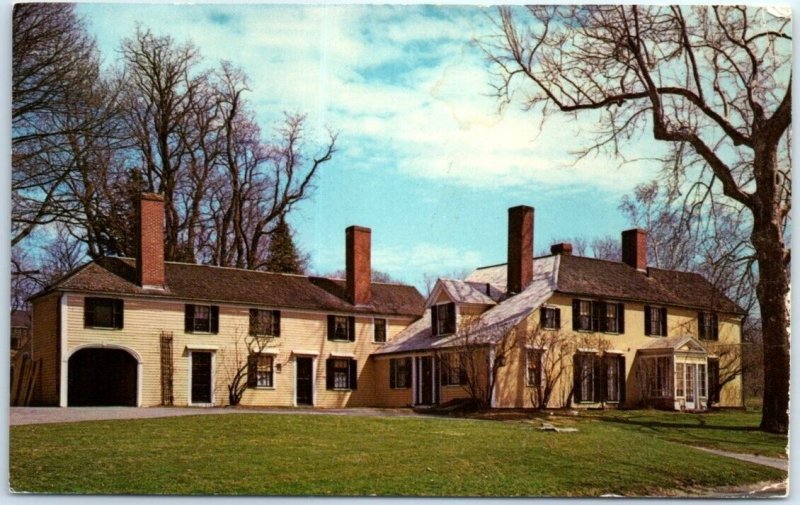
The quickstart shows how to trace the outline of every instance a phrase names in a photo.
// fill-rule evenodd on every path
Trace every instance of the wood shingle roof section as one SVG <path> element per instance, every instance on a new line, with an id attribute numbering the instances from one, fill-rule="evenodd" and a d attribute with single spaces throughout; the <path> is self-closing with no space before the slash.
<path id="1" fill-rule="evenodd" d="M 243 304 L 267 307 L 306 310 L 418 317 L 423 313 L 425 300 L 414 286 L 372 283 L 372 300 L 369 305 L 357 306 L 350 304 L 347 300 L 344 280 L 182 263 L 165 262 L 165 290 L 143 289 L 137 282 L 136 263 L 134 259 L 110 257 L 101 259 L 83 266 L 35 296 L 39 296 L 52 291 L 69 291 L 124 296 L 143 296 L 191 301 Z"/>

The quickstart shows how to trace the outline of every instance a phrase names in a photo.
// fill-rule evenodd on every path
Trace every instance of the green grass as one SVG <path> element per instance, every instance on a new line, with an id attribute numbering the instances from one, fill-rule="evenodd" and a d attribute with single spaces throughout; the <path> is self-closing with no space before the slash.
<path id="1" fill-rule="evenodd" d="M 785 478 L 785 472 L 720 457 L 668 442 L 626 423 L 574 420 L 578 433 L 538 432 L 538 422 L 498 422 L 460 419 L 351 417 L 333 416 L 242 414 L 19 426 L 10 429 L 10 486 L 16 491 L 55 493 L 198 494 L 250 495 L 312 495 L 565 496 L 605 494 L 640 495 L 666 494 L 666 490 L 741 484 Z"/>
<path id="2" fill-rule="evenodd" d="M 716 411 L 701 413 L 686 413 L 649 410 L 635 411 L 605 411 L 596 415 L 588 414 L 593 418 L 606 423 L 624 426 L 634 432 L 688 445 L 718 449 L 742 453 L 785 458 L 788 441 L 787 436 L 767 433 L 758 429 L 761 417 L 760 412 L 744 411 Z"/>

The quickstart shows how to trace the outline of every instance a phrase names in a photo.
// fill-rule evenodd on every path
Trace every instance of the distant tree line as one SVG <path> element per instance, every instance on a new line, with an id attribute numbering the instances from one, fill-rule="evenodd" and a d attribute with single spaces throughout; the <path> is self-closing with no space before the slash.
<path id="1" fill-rule="evenodd" d="M 138 196 L 142 191 L 162 193 L 165 201 L 165 259 L 251 269 L 278 269 L 300 273 L 304 268 L 304 258 L 293 245 L 286 217 L 298 203 L 311 196 L 319 170 L 336 151 L 336 133 L 330 132 L 326 143 L 309 147 L 305 141 L 306 116 L 286 113 L 268 136 L 264 133 L 246 96 L 249 91 L 247 74 L 225 60 L 216 67 L 205 67 L 197 46 L 157 35 L 141 26 L 120 44 L 117 66 L 103 67 L 96 44 L 72 4 L 17 4 L 13 11 L 12 84 L 12 283 L 24 291 L 86 260 L 111 255 L 136 256 L 136 239 L 134 221 Z M 31 252 L 43 243 L 42 252 Z"/>

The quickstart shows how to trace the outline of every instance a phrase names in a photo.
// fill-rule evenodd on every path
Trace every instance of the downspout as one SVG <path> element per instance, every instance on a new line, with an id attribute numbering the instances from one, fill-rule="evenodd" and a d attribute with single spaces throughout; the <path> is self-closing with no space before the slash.
<path id="1" fill-rule="evenodd" d="M 489 358 L 488 380 L 492 381 L 491 389 L 490 394 L 490 408 L 497 408 L 496 391 L 496 378 L 494 372 L 495 362 L 496 358 L 495 354 L 495 344 L 490 345 Z"/>
<path id="2" fill-rule="evenodd" d="M 68 397 L 68 361 L 65 357 L 64 353 L 67 348 L 67 337 L 68 317 L 67 313 L 68 305 L 68 297 L 66 293 L 62 293 L 59 297 L 58 301 L 57 324 L 57 372 L 59 395 L 59 407 L 67 407 Z"/>

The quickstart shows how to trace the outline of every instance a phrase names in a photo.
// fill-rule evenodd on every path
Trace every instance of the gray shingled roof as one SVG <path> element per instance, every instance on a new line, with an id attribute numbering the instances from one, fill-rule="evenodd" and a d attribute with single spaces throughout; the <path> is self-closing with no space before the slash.
<path id="1" fill-rule="evenodd" d="M 379 283 L 372 283 L 372 303 L 367 306 L 354 306 L 346 300 L 344 280 L 180 263 L 165 262 L 166 289 L 162 291 L 141 288 L 137 283 L 135 260 L 126 258 L 106 258 L 83 266 L 35 296 L 35 298 L 53 290 L 105 294 L 123 296 L 144 295 L 154 297 L 212 302 L 251 304 L 257 306 L 339 312 L 362 313 L 418 317 L 424 312 L 424 299 L 414 287 L 410 286 Z"/>
<path id="2" fill-rule="evenodd" d="M 456 303 L 464 303 L 488 305 L 496 305 L 496 300 L 490 295 L 494 295 L 498 297 L 502 294 L 498 290 L 487 283 L 472 283 L 460 280 L 442 279 L 438 279 L 436 288 L 434 286 L 434 293 L 439 288 L 443 289 L 451 300 Z"/>

